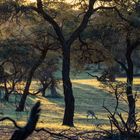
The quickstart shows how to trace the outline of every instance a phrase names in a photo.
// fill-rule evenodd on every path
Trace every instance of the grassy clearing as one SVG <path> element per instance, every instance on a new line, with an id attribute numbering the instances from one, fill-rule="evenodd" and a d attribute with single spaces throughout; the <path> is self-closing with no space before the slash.
<path id="1" fill-rule="evenodd" d="M 105 100 L 105 103 L 108 108 L 113 111 L 114 109 L 115 103 L 114 96 L 102 90 L 100 86 L 100 83 L 93 79 L 94 80 L 88 79 L 81 79 L 77 80 L 72 80 L 73 84 L 73 88 L 75 99 L 75 118 L 74 116 L 75 125 L 78 129 L 83 130 L 90 130 L 95 128 L 98 124 L 102 125 L 102 127 L 107 128 L 109 127 L 108 122 L 109 124 L 106 111 L 102 108 L 103 100 Z M 56 98 L 58 99 L 50 98 L 45 98 L 40 95 L 36 96 L 34 96 L 30 95 L 27 100 L 26 111 L 21 113 L 16 113 L 15 110 L 15 106 L 16 108 L 14 101 L 15 101 L 15 97 L 20 95 L 14 95 L 10 97 L 10 103 L 5 103 L 1 102 L 0 105 L 0 112 L 4 114 L 0 114 L 0 117 L 9 116 L 19 122 L 17 123 L 23 126 L 28 118 L 29 111 L 34 103 L 38 100 L 40 100 L 42 104 L 42 110 L 40 119 L 38 125 L 38 127 L 44 127 L 57 130 L 65 129 L 68 128 L 61 125 L 63 116 L 64 108 L 64 103 L 63 98 Z M 89 119 L 87 122 L 86 114 L 87 110 L 93 110 L 96 114 L 98 118 L 98 120 L 94 119 Z M 121 106 L 123 109 L 127 109 L 127 105 L 123 102 L 122 101 Z M 5 123 L 1 123 L 1 125 L 5 125 L 9 126 L 12 124 L 8 122 L 3 122 Z M 138 85 L 140 84 L 140 79 L 135 79 L 135 84 Z M 59 93 L 63 96 L 62 91 L 62 85 L 60 85 Z M 139 109 L 140 105 L 140 101 L 137 102 L 137 106 Z M 32 87 L 32 88 L 36 86 L 36 82 Z M 118 79 L 123 81 L 126 79 Z M 124 113 L 124 117 L 126 117 Z"/>

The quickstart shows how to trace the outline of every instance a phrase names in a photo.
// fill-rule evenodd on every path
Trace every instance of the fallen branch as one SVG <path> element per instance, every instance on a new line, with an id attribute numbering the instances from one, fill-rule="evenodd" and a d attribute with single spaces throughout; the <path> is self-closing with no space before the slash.
<path id="1" fill-rule="evenodd" d="M 2 121 L 6 121 L 7 120 L 12 122 L 16 128 L 21 129 L 20 125 L 19 127 L 16 121 L 9 117 L 4 117 L 0 119 L 0 123 Z"/>

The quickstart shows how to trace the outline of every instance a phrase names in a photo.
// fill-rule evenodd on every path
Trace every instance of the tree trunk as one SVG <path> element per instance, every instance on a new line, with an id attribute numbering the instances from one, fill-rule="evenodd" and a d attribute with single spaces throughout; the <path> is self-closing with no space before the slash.
<path id="1" fill-rule="evenodd" d="M 31 83 L 33 75 L 35 71 L 36 70 L 32 68 L 30 72 L 26 83 L 25 88 L 22 95 L 21 99 L 19 103 L 19 105 L 16 110 L 17 111 L 24 111 L 25 104 L 27 96 L 29 92 L 29 90 Z"/>
<path id="2" fill-rule="evenodd" d="M 132 47 L 127 47 L 126 57 L 128 69 L 127 72 L 127 84 L 126 91 L 128 103 L 129 108 L 129 112 L 127 121 L 130 126 L 134 125 L 136 124 L 135 111 L 135 98 L 134 98 L 132 89 L 133 87 L 133 62 L 131 58 L 131 55 L 133 51 L 134 50 L 130 49 Z"/>
<path id="3" fill-rule="evenodd" d="M 4 91 L 5 89 L 4 100 L 7 102 L 9 102 L 9 98 L 10 94 L 8 92 L 7 83 L 6 85 L 7 81 L 8 80 L 4 79 Z"/>
<path id="4" fill-rule="evenodd" d="M 134 78 L 133 71 L 133 62 L 131 56 L 132 58 L 132 54 L 134 50 L 137 46 L 138 45 L 136 41 L 134 44 L 130 43 L 130 39 L 128 37 L 127 40 L 127 47 L 125 56 L 126 60 L 126 66 L 125 63 L 118 61 L 117 61 L 122 67 L 125 70 L 127 78 L 126 92 L 128 104 L 128 109 L 129 109 L 127 121 L 128 126 L 131 127 L 136 125 L 136 120 L 135 105 L 136 104 L 134 95 L 133 94 L 133 76 Z M 130 35 L 129 33 L 128 35 Z"/>
<path id="5" fill-rule="evenodd" d="M 41 90 L 43 98 L 44 96 L 45 98 L 46 88 L 43 87 L 44 88 Z"/>
<path id="6" fill-rule="evenodd" d="M 9 102 L 9 94 L 7 93 L 5 93 L 4 98 L 5 101 L 8 102 Z"/>
<path id="7" fill-rule="evenodd" d="M 127 122 L 129 126 L 134 126 L 136 124 L 135 111 L 135 100 L 133 96 L 132 89 L 132 87 L 131 86 L 127 86 L 126 93 L 127 93 L 127 97 L 129 109 L 129 112 Z"/>
<path id="8" fill-rule="evenodd" d="M 63 125 L 72 126 L 74 126 L 73 120 L 74 114 L 74 101 L 75 103 L 72 89 L 72 84 L 70 78 L 70 47 L 64 46 L 63 47 L 63 59 L 62 72 L 63 82 L 64 94 L 65 108 L 63 121 Z"/>
<path id="9" fill-rule="evenodd" d="M 22 95 L 21 99 L 19 103 L 19 105 L 16 110 L 17 111 L 24 111 L 25 104 L 27 96 L 29 92 L 30 87 L 32 80 L 34 74 L 37 68 L 41 65 L 45 58 L 47 53 L 47 49 L 46 51 L 43 51 L 38 61 L 34 64 L 29 73 L 28 78 L 26 83 L 25 88 Z"/>
<path id="10" fill-rule="evenodd" d="M 55 85 L 55 81 L 53 77 L 51 77 L 51 83 L 50 88 L 51 92 L 51 96 L 55 98 L 56 96 L 57 98 L 57 93 Z"/>
<path id="11" fill-rule="evenodd" d="M 55 97 L 53 98 L 57 97 L 57 93 L 56 89 L 54 85 L 51 85 L 50 90 L 51 88 L 51 93 L 52 97 Z"/>
<path id="12" fill-rule="evenodd" d="M 108 77 L 110 82 L 115 82 L 116 78 L 116 74 L 115 76 L 116 72 L 115 74 L 116 69 L 115 71 L 115 66 L 111 66 L 113 67 L 108 68 L 108 73 L 109 71 Z"/>
<path id="13" fill-rule="evenodd" d="M 43 97 L 45 97 L 46 90 L 49 86 L 51 83 L 52 82 L 47 82 L 43 80 L 40 80 L 40 81 L 42 85 L 42 89 L 40 90 L 42 94 Z"/>

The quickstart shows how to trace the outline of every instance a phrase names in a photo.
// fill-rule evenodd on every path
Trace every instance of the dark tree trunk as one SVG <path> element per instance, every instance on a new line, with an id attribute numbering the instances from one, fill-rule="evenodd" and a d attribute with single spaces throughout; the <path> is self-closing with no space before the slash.
<path id="1" fill-rule="evenodd" d="M 43 89 L 41 90 L 43 98 L 44 96 L 45 98 L 46 89 L 43 85 Z"/>
<path id="2" fill-rule="evenodd" d="M 24 111 L 25 104 L 27 96 L 29 92 L 30 87 L 32 80 L 34 74 L 37 68 L 41 65 L 45 58 L 47 53 L 47 50 L 43 52 L 42 53 L 38 61 L 34 64 L 29 73 L 25 87 L 25 88 L 22 95 L 21 99 L 19 103 L 19 105 L 16 110 L 17 111 Z"/>
<path id="3" fill-rule="evenodd" d="M 51 81 L 49 82 L 42 80 L 40 80 L 40 81 L 42 85 L 42 89 L 40 89 L 40 93 L 41 92 L 43 97 L 45 97 L 46 90 L 49 86 L 51 83 Z"/>
<path id="4" fill-rule="evenodd" d="M 9 94 L 7 93 L 5 93 L 4 97 L 4 101 L 9 102 Z"/>
<path id="5" fill-rule="evenodd" d="M 132 125 L 134 126 L 136 124 L 135 111 L 135 100 L 133 96 L 132 89 L 132 87 L 131 86 L 127 86 L 126 93 L 127 93 L 127 97 L 129 108 L 129 112 L 127 122 L 129 126 L 133 126 Z"/>
<path id="6" fill-rule="evenodd" d="M 5 89 L 4 100 L 7 102 L 9 102 L 9 98 L 10 94 L 8 92 L 7 83 L 6 85 L 7 82 L 5 78 L 4 83 L 4 91 Z"/>
<path id="7" fill-rule="evenodd" d="M 74 112 L 74 101 L 75 103 L 72 89 L 72 84 L 70 78 L 70 47 L 64 46 L 63 47 L 63 61 L 62 72 L 63 82 L 64 94 L 65 108 L 63 121 L 63 125 L 74 126 L 73 122 Z"/>
<path id="8" fill-rule="evenodd" d="M 115 82 L 116 78 L 116 72 L 115 74 L 116 69 L 115 71 L 115 66 L 113 66 L 109 68 L 108 71 L 108 77 L 110 82 Z"/>
<path id="9" fill-rule="evenodd" d="M 139 42 L 136 42 L 133 44 L 130 43 L 130 39 L 128 37 L 127 39 L 127 48 L 125 56 L 126 58 L 126 64 L 120 61 L 116 61 L 122 66 L 122 68 L 125 70 L 127 78 L 126 93 L 127 97 L 128 105 L 129 112 L 128 113 L 127 123 L 131 128 L 131 126 L 135 126 L 136 124 L 136 120 L 135 105 L 136 101 L 135 103 L 135 98 L 133 94 L 133 75 L 134 77 L 133 72 L 133 62 L 131 56 L 132 58 L 132 54 L 135 48 L 138 46 Z"/>
<path id="10" fill-rule="evenodd" d="M 50 88 L 52 97 L 57 97 L 57 92 L 55 86 L 56 85 L 51 85 L 51 87 Z"/>
<path id="11" fill-rule="evenodd" d="M 127 121 L 130 126 L 133 125 L 135 125 L 136 121 L 135 123 L 136 120 L 135 115 L 135 100 L 133 94 L 132 87 L 133 89 L 133 62 L 131 58 L 131 55 L 133 51 L 129 45 L 127 48 L 126 57 L 128 69 L 127 72 L 127 84 L 126 91 L 127 97 L 129 108 L 129 112 Z"/>
<path id="12" fill-rule="evenodd" d="M 58 94 L 57 93 L 55 85 L 56 86 L 55 80 L 52 76 L 51 79 L 51 83 L 50 88 L 51 92 L 51 96 L 55 98 L 55 96 L 56 98 Z"/>
<path id="13" fill-rule="evenodd" d="M 17 111 L 24 111 L 25 104 L 27 96 L 29 92 L 29 90 L 31 83 L 33 75 L 35 71 L 36 70 L 32 68 L 30 72 L 25 86 L 21 99 L 19 103 L 19 105 L 16 110 Z"/>

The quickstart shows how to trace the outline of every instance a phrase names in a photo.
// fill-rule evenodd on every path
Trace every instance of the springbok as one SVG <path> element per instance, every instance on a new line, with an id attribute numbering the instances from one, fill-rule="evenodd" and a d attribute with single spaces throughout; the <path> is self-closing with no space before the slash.
<path id="1" fill-rule="evenodd" d="M 92 118 L 93 121 L 93 116 L 96 120 L 97 118 L 94 112 L 95 111 L 89 110 L 87 110 L 87 119 L 88 121 L 88 117 L 91 116 Z"/>

